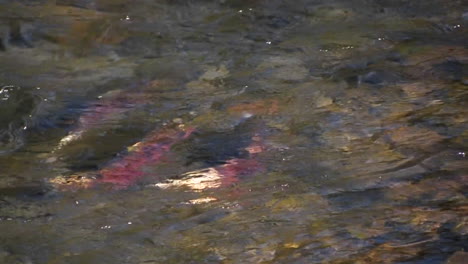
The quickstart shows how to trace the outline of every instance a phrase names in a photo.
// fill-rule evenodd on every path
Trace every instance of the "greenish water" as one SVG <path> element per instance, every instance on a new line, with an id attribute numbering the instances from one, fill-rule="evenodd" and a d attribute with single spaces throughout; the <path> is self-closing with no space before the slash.
<path id="1" fill-rule="evenodd" d="M 228 0 L 211 1 L 87 0 L 0 1 L 0 263 L 404 263 L 463 263 L 467 252 L 468 112 L 467 45 L 468 7 L 461 1 L 390 1 L 380 0 L 292 1 Z"/>

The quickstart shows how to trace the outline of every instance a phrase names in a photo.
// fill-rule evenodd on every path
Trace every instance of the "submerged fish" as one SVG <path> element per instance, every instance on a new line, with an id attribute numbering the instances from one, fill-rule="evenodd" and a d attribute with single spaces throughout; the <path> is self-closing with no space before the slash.
<path id="1" fill-rule="evenodd" d="M 191 128 L 186 129 L 180 128 L 165 129 L 162 131 L 153 132 L 141 141 L 133 145 L 127 155 L 110 162 L 105 168 L 95 172 L 66 176 L 61 176 L 50 180 L 50 182 L 60 188 L 68 187 L 75 188 L 88 188 L 99 183 L 111 183 L 117 188 L 125 188 L 136 182 L 140 178 L 144 175 L 144 167 L 152 164 L 156 164 L 162 160 L 173 144 L 188 137 L 194 130 Z"/>
<path id="2" fill-rule="evenodd" d="M 164 131 L 152 132 L 147 138 L 131 147 L 132 151 L 127 155 L 120 159 L 112 163 L 107 167 L 99 171 L 99 174 L 103 177 L 98 181 L 105 183 L 110 183 L 124 187 L 131 185 L 138 179 L 144 175 L 143 168 L 146 166 L 160 162 L 164 157 L 166 153 L 170 151 L 172 145 L 190 136 L 194 130 L 193 128 L 179 128 L 177 129 L 168 129 Z"/>
<path id="3" fill-rule="evenodd" d="M 173 126 L 154 131 L 139 142 L 130 147 L 128 153 L 112 161 L 101 170 L 66 176 L 59 176 L 49 181 L 60 189 L 67 188 L 75 189 L 92 187 L 98 184 L 111 184 L 115 190 L 129 187 L 146 175 L 145 168 L 165 162 L 174 145 L 194 137 L 195 128 L 176 123 Z M 266 149 L 260 133 L 253 133 L 245 140 L 239 140 L 247 143 L 240 143 L 241 150 L 238 145 L 227 147 L 227 142 L 222 138 L 215 139 L 209 134 L 205 135 L 205 140 L 218 142 L 212 148 L 207 150 L 213 156 L 222 156 L 220 161 L 214 161 L 206 155 L 206 149 L 200 156 L 209 167 L 181 174 L 177 179 L 168 179 L 154 186 L 165 189 L 170 188 L 185 187 L 197 191 L 205 189 L 216 188 L 229 185 L 237 181 L 243 176 L 262 172 L 266 168 L 255 158 Z M 242 105 L 229 108 L 229 114 L 239 114 L 246 121 L 256 114 L 271 114 L 277 111 L 277 102 L 255 102 L 251 104 L 243 103 Z M 216 151 L 216 148 L 226 148 L 230 149 L 228 153 Z M 93 120 L 93 116 L 89 116 L 87 111 L 82 120 Z M 106 111 L 97 111 L 95 115 L 110 114 Z M 82 126 L 75 134 L 83 133 L 86 127 Z M 232 152 L 243 153 L 241 154 L 228 154 Z M 191 152 L 196 151 L 192 147 Z M 235 129 L 233 135 L 237 134 Z M 193 158 L 190 154 L 189 160 Z M 86 124 L 93 123 L 86 121 Z"/>
<path id="4" fill-rule="evenodd" d="M 153 132 L 143 140 L 135 144 L 129 148 L 129 152 L 125 155 L 112 161 L 101 170 L 51 179 L 50 182 L 60 189 L 67 189 L 88 188 L 100 184 L 111 184 L 115 190 L 129 187 L 146 175 L 145 168 L 165 162 L 167 155 L 171 152 L 171 148 L 177 143 L 190 137 L 196 129 L 192 128 L 185 128 L 181 126 L 174 128 L 168 128 L 158 131 Z M 216 188 L 229 185 L 238 181 L 240 177 L 262 171 L 264 170 L 264 166 L 258 161 L 255 158 L 257 154 L 262 152 L 265 148 L 258 136 L 254 136 L 251 144 L 246 147 L 247 156 L 240 158 L 232 158 L 225 161 L 221 164 L 202 169 L 189 172 L 183 174 L 177 179 L 169 179 L 161 183 L 154 185 L 160 188 L 167 188 L 184 186 L 193 190 L 201 190 L 209 188 Z"/>
<path id="5" fill-rule="evenodd" d="M 68 133 L 68 135 L 62 138 L 57 146 L 54 148 L 53 152 L 57 152 L 69 144 L 81 138 L 86 132 L 101 126 L 104 124 L 111 124 L 123 118 L 123 115 L 132 109 L 136 104 L 142 103 L 142 99 L 134 96 L 129 98 L 129 93 L 119 90 L 113 90 L 115 91 L 110 91 L 103 95 L 98 97 L 99 100 L 92 102 L 84 111 L 77 121 L 77 123 L 74 129 Z"/>
<path id="6" fill-rule="evenodd" d="M 182 174 L 179 179 L 169 179 L 161 183 L 156 183 L 155 186 L 164 189 L 181 187 L 190 189 L 196 191 L 201 191 L 207 189 L 217 188 L 227 186 L 237 182 L 242 177 L 265 171 L 265 166 L 255 158 L 257 154 L 263 152 L 265 147 L 259 142 L 254 142 L 245 149 L 250 155 L 246 158 L 233 158 L 228 160 L 223 164 L 189 172 Z"/>

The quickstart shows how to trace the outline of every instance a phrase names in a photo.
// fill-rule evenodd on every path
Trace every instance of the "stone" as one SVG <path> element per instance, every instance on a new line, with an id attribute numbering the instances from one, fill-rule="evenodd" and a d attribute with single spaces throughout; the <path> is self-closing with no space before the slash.
<path id="1" fill-rule="evenodd" d="M 172 121 L 174 122 L 172 123 L 181 124 L 183 123 L 183 119 L 181 118 L 174 118 Z"/>
<path id="2" fill-rule="evenodd" d="M 403 101 L 397 102 L 392 102 L 392 103 L 388 105 L 388 111 L 385 112 L 385 118 L 384 118 L 386 121 L 391 122 L 399 121 L 406 118 L 412 114 L 416 109 L 416 107 L 413 103 L 406 101 L 401 100 Z"/>
<path id="3" fill-rule="evenodd" d="M 339 8 L 337 6 L 319 5 L 318 7 L 314 6 L 314 9 L 309 11 L 311 13 L 310 16 L 313 23 L 323 23 L 323 21 L 336 22 L 342 21 L 347 19 L 356 15 L 351 9 Z"/>
<path id="4" fill-rule="evenodd" d="M 388 83 L 393 83 L 397 82 L 400 78 L 399 78 L 398 74 L 392 72 L 386 71 L 371 71 L 367 73 L 362 75 L 358 75 L 358 82 L 360 83 L 364 83 L 372 85 L 380 85 Z"/>
<path id="5" fill-rule="evenodd" d="M 463 251 L 457 251 L 451 256 L 449 258 L 446 262 L 446 264 L 462 264 L 466 263 L 466 262 L 468 258 L 468 253 Z"/>
<path id="6" fill-rule="evenodd" d="M 251 102 L 247 102 L 234 105 L 228 108 L 228 113 L 233 114 L 243 114 L 248 113 L 254 115 L 270 115 L 277 114 L 279 111 L 279 104 L 278 100 L 272 99 L 266 99 L 264 100 L 259 100 Z"/>
<path id="7" fill-rule="evenodd" d="M 459 61 L 464 62 L 468 59 L 468 54 L 465 48 L 461 46 L 446 46 L 442 45 L 440 46 L 428 46 L 418 47 L 417 52 L 411 52 L 408 57 L 406 61 L 406 65 L 412 65 L 421 67 L 425 68 L 435 64 L 446 62 L 448 58 L 453 58 Z"/>
<path id="8" fill-rule="evenodd" d="M 419 98 L 424 96 L 434 90 L 434 86 L 432 85 L 427 84 L 419 82 L 415 82 L 417 83 L 412 83 L 404 84 L 399 86 L 403 91 L 409 98 Z"/>
<path id="9" fill-rule="evenodd" d="M 196 81 L 192 81 L 186 84 L 186 87 L 197 92 L 207 93 L 212 92 L 214 92 L 217 88 L 209 82 L 204 80 L 194 80 Z"/>
<path id="10" fill-rule="evenodd" d="M 284 197 L 279 198 L 275 198 L 265 204 L 269 208 L 275 213 L 285 212 L 289 212 L 302 211 L 308 208 L 308 206 L 314 205 L 317 208 L 328 208 L 328 202 L 323 198 L 319 195 L 314 193 L 305 193 L 307 194 L 296 195 L 292 195 Z"/>
<path id="11" fill-rule="evenodd" d="M 205 73 L 201 76 L 200 76 L 199 80 L 212 81 L 217 79 L 221 79 L 225 78 L 229 76 L 229 71 L 226 67 L 225 65 L 222 65 L 218 67 L 211 67 L 207 69 Z"/>
<path id="12" fill-rule="evenodd" d="M 321 107 L 325 107 L 330 105 L 333 104 L 333 100 L 332 98 L 321 95 L 320 95 L 316 97 L 316 107 L 321 108 Z"/>
<path id="13" fill-rule="evenodd" d="M 468 21 L 468 12 L 464 12 L 462 15 L 462 19 L 465 21 Z"/>
<path id="14" fill-rule="evenodd" d="M 418 147 L 424 149 L 428 149 L 431 145 L 439 143 L 446 138 L 434 131 L 424 128 L 412 127 L 408 126 L 404 126 L 398 128 L 387 131 L 386 134 L 393 143 L 399 146 L 405 146 Z"/>
<path id="15" fill-rule="evenodd" d="M 276 79 L 287 81 L 298 81 L 306 78 L 309 74 L 309 70 L 304 66 L 302 61 L 298 58 L 292 57 L 286 57 L 274 56 L 267 59 L 258 65 L 257 70 L 262 71 L 267 74 Z"/>
<path id="16" fill-rule="evenodd" d="M 41 103 L 40 98 L 33 93 L 32 89 L 27 89 L 20 87 L 10 85 L 6 86 L 0 87 L 0 154 L 7 153 L 14 151 L 24 145 L 24 132 L 33 122 L 34 118 L 37 113 Z"/>
<path id="17" fill-rule="evenodd" d="M 274 76 L 279 79 L 281 80 L 288 81 L 298 81 L 303 79 L 307 77 L 309 73 L 308 69 L 304 67 L 300 66 L 293 66 L 291 67 L 287 67 L 277 71 L 275 75 Z"/>

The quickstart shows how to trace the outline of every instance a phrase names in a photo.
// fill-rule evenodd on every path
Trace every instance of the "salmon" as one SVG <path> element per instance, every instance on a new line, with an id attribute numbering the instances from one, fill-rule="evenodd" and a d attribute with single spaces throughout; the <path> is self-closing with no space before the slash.
<path id="1" fill-rule="evenodd" d="M 130 147 L 127 154 L 110 162 L 107 166 L 97 171 L 57 177 L 49 181 L 60 189 L 72 189 L 89 188 L 101 184 L 109 184 L 115 189 L 124 189 L 132 185 L 145 176 L 145 167 L 153 166 L 165 161 L 165 159 L 170 152 L 173 145 L 188 138 L 197 130 L 193 127 L 185 127 L 182 123 L 174 127 L 153 131 L 141 141 Z M 162 189 L 184 187 L 197 191 L 231 185 L 244 176 L 264 172 L 266 168 L 255 158 L 266 149 L 261 134 L 255 133 L 251 137 L 250 144 L 244 149 L 248 156 L 240 158 L 233 157 L 226 160 L 221 164 L 202 169 L 184 173 L 176 179 L 170 179 L 154 185 Z M 229 108 L 228 112 L 232 114 L 248 112 L 249 118 L 255 114 L 275 114 L 278 110 L 278 104 L 275 100 L 257 101 L 251 104 L 245 103 Z M 75 134 L 83 133 L 86 127 L 93 123 L 95 116 L 90 116 L 87 111 L 80 120 L 82 124 Z M 111 113 L 113 108 L 109 107 L 93 112 L 97 115 L 107 115 Z"/>
<path id="2" fill-rule="evenodd" d="M 162 131 L 154 132 L 142 141 L 132 146 L 130 153 L 122 158 L 113 162 L 107 167 L 99 171 L 99 174 L 103 177 L 98 180 L 103 183 L 110 183 L 116 185 L 116 186 L 127 187 L 135 182 L 144 175 L 143 168 L 146 166 L 159 163 L 170 150 L 172 145 L 190 136 L 196 129 L 188 128 L 186 129 L 169 129 Z"/>
<path id="3" fill-rule="evenodd" d="M 125 188 L 133 184 L 144 175 L 144 168 L 149 165 L 161 162 L 170 150 L 172 145 L 190 136 L 194 129 L 190 128 L 168 128 L 161 131 L 153 132 L 141 141 L 133 145 L 127 155 L 112 161 L 102 169 L 95 172 L 88 172 L 66 176 L 59 176 L 49 181 L 60 189 L 72 188 L 70 189 L 89 188 L 102 183 L 112 184 L 115 189 L 120 189 Z"/>

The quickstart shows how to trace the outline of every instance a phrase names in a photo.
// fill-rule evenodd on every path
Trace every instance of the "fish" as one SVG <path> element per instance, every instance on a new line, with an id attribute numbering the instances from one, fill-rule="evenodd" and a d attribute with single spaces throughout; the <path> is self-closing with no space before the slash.
<path id="1" fill-rule="evenodd" d="M 122 118 L 123 115 L 131 110 L 136 104 L 140 103 L 140 100 L 134 98 L 128 99 L 128 93 L 121 90 L 114 90 L 106 93 L 106 94 L 99 96 L 97 101 L 93 101 L 83 112 L 77 121 L 74 129 L 69 132 L 68 135 L 62 138 L 52 152 L 54 153 L 59 151 L 68 145 L 82 138 L 86 132 L 99 127 L 103 124 L 109 124 Z"/>
<path id="2" fill-rule="evenodd" d="M 195 130 L 194 128 L 185 128 L 182 126 L 176 129 L 167 129 L 162 132 L 160 131 L 152 133 L 142 141 L 136 144 L 131 147 L 132 151 L 127 155 L 111 164 L 98 172 L 102 176 L 99 182 L 115 184 L 116 186 L 127 187 L 133 183 L 144 175 L 143 168 L 146 166 L 159 163 L 171 149 L 172 145 L 180 141 L 189 137 Z"/>
<path id="3" fill-rule="evenodd" d="M 258 136 L 252 137 L 252 143 L 244 149 L 250 154 L 245 158 L 233 158 L 228 160 L 223 164 L 189 172 L 183 174 L 177 179 L 169 179 L 160 183 L 153 184 L 160 189 L 179 188 L 184 188 L 199 192 L 204 190 L 230 186 L 236 183 L 244 176 L 252 175 L 257 173 L 266 172 L 266 167 L 255 157 L 265 150 L 265 145 Z"/>
<path id="4" fill-rule="evenodd" d="M 49 182 L 59 189 L 74 189 L 91 188 L 95 186 L 104 184 L 112 186 L 112 189 L 124 189 L 133 185 L 146 175 L 145 168 L 165 162 L 167 156 L 171 151 L 172 146 L 180 141 L 188 139 L 197 130 L 192 127 L 179 126 L 172 128 L 165 128 L 154 131 L 142 140 L 129 148 L 129 152 L 121 157 L 113 160 L 103 168 L 95 172 L 87 172 L 53 178 Z M 265 171 L 265 167 L 255 157 L 266 149 L 259 135 L 252 136 L 252 143 L 245 148 L 248 156 L 240 158 L 231 158 L 223 162 L 223 164 L 213 166 L 184 173 L 175 179 L 168 179 L 153 186 L 163 189 L 181 187 L 186 187 L 192 190 L 197 191 L 228 186 L 237 182 L 244 176 Z"/>
<path id="5" fill-rule="evenodd" d="M 149 133 L 143 140 L 128 148 L 129 152 L 111 161 L 100 170 L 56 177 L 48 181 L 59 189 L 72 189 L 91 188 L 98 185 L 108 185 L 115 189 L 124 189 L 133 185 L 146 175 L 145 168 L 159 164 L 165 161 L 168 156 L 172 151 L 172 147 L 182 141 L 189 139 L 199 128 L 176 123 Z M 264 140 L 259 132 L 253 132 L 250 137 L 250 143 L 242 149 L 244 154 L 240 157 L 227 156 L 228 159 L 217 162 L 209 163 L 209 167 L 187 172 L 153 185 L 159 189 L 177 188 L 182 187 L 197 191 L 228 186 L 237 182 L 244 176 L 266 171 L 265 166 L 256 158 L 267 149 Z M 240 105 L 229 108 L 228 113 L 233 114 L 240 113 L 244 121 L 252 118 L 257 112 L 261 114 L 275 114 L 279 104 L 275 101 L 266 101 L 264 102 L 255 102 L 251 104 L 244 103 Z M 91 116 L 86 115 L 80 120 L 94 120 Z M 85 125 L 76 131 L 85 131 Z M 96 111 L 97 116 L 107 111 L 100 112 Z"/>
<path id="6" fill-rule="evenodd" d="M 120 158 L 115 159 L 102 169 L 95 172 L 89 172 L 74 174 L 66 176 L 58 176 L 48 181 L 60 189 L 70 189 L 89 188 L 101 184 L 112 184 L 114 189 L 121 189 L 126 188 L 133 184 L 144 175 L 144 168 L 149 165 L 161 162 L 170 150 L 172 145 L 188 137 L 194 132 L 194 128 L 187 128 L 181 126 L 174 128 L 167 128 L 160 130 L 154 131 L 142 140 L 129 148 L 129 152 Z"/>
<path id="7" fill-rule="evenodd" d="M 62 138 L 52 151 L 52 153 L 58 152 L 70 144 L 84 137 L 87 132 L 95 129 L 102 128 L 103 125 L 111 125 L 117 123 L 126 117 L 125 115 L 139 107 L 151 104 L 154 97 L 153 98 L 151 92 L 171 84 L 168 80 L 154 80 L 148 83 L 145 82 L 139 83 L 135 89 L 121 89 L 111 90 L 97 97 L 97 99 L 90 102 L 82 112 L 73 128 L 66 136 Z"/>

